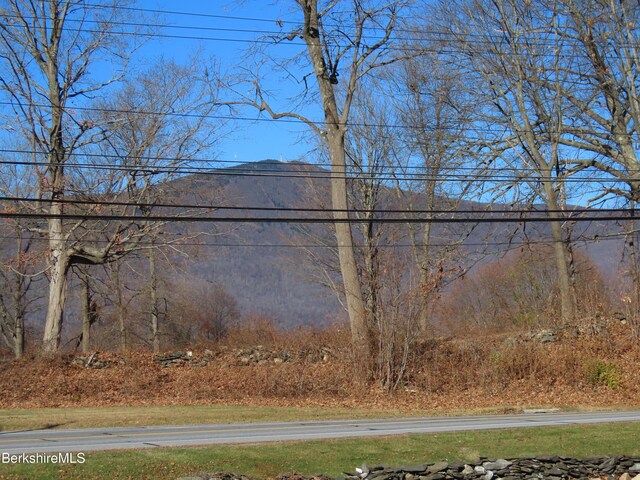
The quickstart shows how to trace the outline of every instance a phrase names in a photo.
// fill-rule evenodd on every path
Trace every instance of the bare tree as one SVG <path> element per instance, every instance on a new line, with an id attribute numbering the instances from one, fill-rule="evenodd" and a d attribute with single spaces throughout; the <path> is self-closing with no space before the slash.
<path id="1" fill-rule="evenodd" d="M 564 75 L 564 82 L 544 82 L 543 86 L 563 100 L 567 106 L 562 119 L 560 143 L 580 152 L 580 156 L 575 162 L 579 169 L 596 169 L 602 175 L 612 180 L 604 184 L 600 194 L 592 198 L 592 202 L 613 199 L 635 210 L 640 200 L 640 158 L 637 153 L 640 140 L 640 110 L 638 69 L 640 65 L 640 50 L 637 42 L 640 22 L 640 6 L 637 2 L 624 0 L 619 2 L 592 0 L 585 1 L 559 0 L 558 7 L 560 19 L 553 33 L 572 49 L 559 67 Z M 634 287 L 634 320 L 638 331 L 640 296 L 639 252 L 635 225 L 632 220 L 626 229 L 630 256 L 630 272 Z"/>
<path id="2" fill-rule="evenodd" d="M 301 79 L 305 87 L 303 94 L 306 103 L 312 97 L 322 109 L 324 123 L 322 127 L 300 112 L 277 112 L 271 105 L 258 80 L 254 81 L 255 97 L 244 101 L 276 118 L 295 118 L 307 124 L 326 144 L 331 162 L 331 197 L 341 272 L 354 347 L 357 351 L 361 370 L 366 368 L 370 353 L 366 309 L 362 293 L 349 218 L 349 206 L 347 194 L 345 140 L 348 131 L 352 104 L 363 79 L 374 69 L 393 62 L 398 58 L 389 48 L 400 10 L 406 2 L 397 0 L 386 2 L 295 0 L 295 11 L 301 16 L 300 26 L 278 38 L 280 42 L 301 38 L 307 50 L 297 59 L 313 70 Z M 307 79 L 310 75 L 314 78 L 317 90 L 308 89 Z M 363 378 L 369 374 L 362 370 L 358 377 Z"/>
<path id="3" fill-rule="evenodd" d="M 545 200 L 548 210 L 564 210 L 566 180 L 570 175 L 582 179 L 593 172 L 604 179 L 600 191 L 591 193 L 582 185 L 582 196 L 590 195 L 591 205 L 600 202 L 626 203 L 634 209 L 640 196 L 640 164 L 638 158 L 640 107 L 638 100 L 638 25 L 640 6 L 634 1 L 610 2 L 603 1 L 541 0 L 526 2 L 513 0 L 508 2 L 470 2 L 463 8 L 466 25 L 458 24 L 459 42 L 478 71 L 500 72 L 486 85 L 499 100 L 495 102 L 500 114 L 509 120 L 509 133 L 501 139 L 518 146 L 517 156 L 523 179 L 537 178 L 535 182 L 518 182 Z M 554 214 L 552 229 L 564 307 L 562 315 L 566 322 L 575 312 L 575 302 L 569 289 L 571 265 L 564 267 L 570 260 L 569 244 L 558 220 L 567 216 L 561 212 Z M 640 286 L 636 269 L 632 267 L 632 275 Z M 632 265 L 637 252 L 631 249 Z"/>
<path id="4" fill-rule="evenodd" d="M 168 286 L 166 294 L 168 302 L 167 323 L 167 328 L 174 332 L 174 341 L 182 339 L 184 343 L 199 341 L 218 341 L 224 338 L 240 317 L 239 307 L 235 298 L 225 290 L 223 285 L 206 281 L 199 278 L 181 276 L 176 278 L 166 279 Z"/>
<path id="5" fill-rule="evenodd" d="M 28 314 L 35 312 L 40 298 L 36 286 L 42 279 L 42 268 L 44 253 L 42 246 L 29 230 L 31 220 L 17 218 L 3 222 L 0 226 L 1 237 L 0 246 L 1 257 L 0 262 L 0 335 L 8 347 L 12 349 L 16 358 L 20 358 L 24 354 L 25 342 L 25 324 Z M 0 169 L 0 190 L 5 196 L 18 198 L 32 194 L 34 190 L 32 173 L 20 164 L 29 159 L 22 155 L 8 155 L 4 157 L 5 162 Z M 6 200 L 1 203 L 2 212 L 19 213 L 24 211 L 23 206 L 16 200 Z"/>
<path id="6" fill-rule="evenodd" d="M 148 168 L 159 158 L 146 150 L 143 161 L 134 151 L 131 158 L 106 156 L 106 143 L 114 144 L 130 111 L 120 110 L 106 112 L 94 99 L 113 92 L 114 84 L 123 78 L 129 53 L 135 48 L 126 22 L 121 22 L 120 0 L 94 5 L 78 0 L 3 0 L 0 12 L 0 36 L 1 86 L 10 106 L 6 118 L 13 117 L 9 125 L 21 134 L 33 148 L 35 161 L 33 166 L 38 182 L 37 202 L 27 203 L 33 213 L 48 220 L 35 231 L 46 236 L 49 243 L 47 259 L 48 264 L 49 298 L 44 330 L 43 347 L 45 352 L 54 352 L 59 348 L 67 286 L 67 275 L 72 265 L 105 263 L 115 261 L 140 247 L 142 240 L 160 228 L 160 223 L 141 221 L 110 221 L 108 216 L 116 213 L 125 216 L 138 214 L 135 205 L 105 208 L 104 201 L 140 201 L 141 192 L 167 177 L 167 171 Z M 176 104 L 170 99 L 183 98 L 171 90 L 157 90 L 156 96 L 166 95 L 165 109 L 158 116 L 165 121 Z M 193 136 L 187 131 L 185 141 L 176 145 L 176 149 L 192 145 Z M 109 71 L 102 76 L 91 74 L 92 70 Z M 100 69 L 94 68 L 96 63 L 106 59 L 110 62 L 102 64 Z M 196 79 L 190 78 L 184 84 L 199 85 Z M 141 116 L 143 111 L 139 108 L 131 116 Z M 209 98 L 208 109 L 215 103 Z M 177 125 L 174 132 L 183 133 Z M 186 106 L 178 101 L 178 108 Z M 158 115 L 148 123 L 157 121 Z M 170 86 L 157 84 L 158 88 Z"/>
<path id="7" fill-rule="evenodd" d="M 119 92 L 101 106 L 108 122 L 111 112 L 122 112 L 110 127 L 110 134 L 100 148 L 105 157 L 115 159 L 126 170 L 127 176 L 121 186 L 122 176 L 116 171 L 112 173 L 112 183 L 121 187 L 122 197 L 138 206 L 127 206 L 146 216 L 158 211 L 167 212 L 167 208 L 158 209 L 154 206 L 158 201 L 171 196 L 171 185 L 169 181 L 179 175 L 181 167 L 188 166 L 190 161 L 212 148 L 220 134 L 220 126 L 211 121 L 210 114 L 216 107 L 216 83 L 209 75 L 216 70 L 199 57 L 193 57 L 186 65 L 180 65 L 173 62 L 161 61 L 157 65 L 127 81 Z M 156 264 L 156 250 L 163 245 L 178 251 L 178 244 L 185 240 L 184 236 L 166 240 L 160 240 L 160 228 L 155 228 L 147 237 L 146 245 L 149 274 L 148 294 L 149 298 L 149 314 L 153 351 L 157 353 L 160 349 L 160 319 Z M 199 236 L 198 232 L 186 234 L 187 239 Z M 99 182 L 105 180 L 98 174 Z M 161 226 L 156 221 L 152 225 Z"/>
<path id="8" fill-rule="evenodd" d="M 438 231 L 431 220 L 452 214 L 472 189 L 474 183 L 465 171 L 476 159 L 475 143 L 476 137 L 472 132 L 472 126 L 476 119 L 476 99 L 469 93 L 466 80 L 459 67 L 434 52 L 432 42 L 417 42 L 410 47 L 422 53 L 397 65 L 389 72 L 390 90 L 388 97 L 392 100 L 396 114 L 395 123 L 400 127 L 394 146 L 394 173 L 399 205 L 408 211 L 420 210 L 424 223 L 408 223 L 407 227 L 419 276 L 417 300 L 420 304 L 419 322 L 423 334 L 430 330 L 430 313 L 434 300 L 444 285 L 464 271 L 460 261 L 451 261 L 454 257 L 459 258 L 460 246 L 473 230 L 475 225 L 448 225 Z M 434 247 L 442 238 L 452 238 L 450 245 Z M 407 213 L 408 218 L 415 218 L 415 214 Z"/>
<path id="9" fill-rule="evenodd" d="M 81 341 L 81 349 L 82 353 L 87 354 L 91 347 L 91 328 L 98 319 L 98 315 L 97 304 L 92 286 L 91 278 L 89 272 L 89 267 L 85 265 L 78 266 L 78 274 L 81 285 L 80 294 L 81 292 L 81 309 L 82 329 L 80 337 Z"/>
<path id="10" fill-rule="evenodd" d="M 538 198 L 543 201 L 548 212 L 556 262 L 561 303 L 561 318 L 563 323 L 572 323 L 576 317 L 576 298 L 572 280 L 572 252 L 567 228 L 570 224 L 566 207 L 566 180 L 579 171 L 571 165 L 573 153 L 562 149 L 562 118 L 566 103 L 560 96 L 551 94 L 542 84 L 564 84 L 567 76 L 558 66 L 566 52 L 565 44 L 553 32 L 558 20 L 555 4 L 543 9 L 540 2 L 472 0 L 446 4 L 441 15 L 448 23 L 447 32 L 453 39 L 451 45 L 462 51 L 461 60 L 467 61 L 466 76 L 482 94 L 476 96 L 483 107 L 483 118 L 475 125 L 482 125 L 487 131 L 482 142 L 486 159 L 482 167 L 498 168 L 512 175 L 513 181 L 503 178 L 494 183 L 494 190 L 502 196 L 510 190 L 513 202 L 531 206 Z M 489 140 L 491 131 L 495 132 L 493 140 Z"/>
<path id="11" fill-rule="evenodd" d="M 0 335 L 7 346 L 13 350 L 15 358 L 19 358 L 23 356 L 25 345 L 25 320 L 37 298 L 32 294 L 34 282 L 38 280 L 37 267 L 41 262 L 41 254 L 34 247 L 34 241 L 19 222 L 14 225 L 3 225 L 2 229 L 6 239 L 0 245 L 3 250 L 9 248 L 12 255 L 8 258 L 3 258 L 0 268 Z M 13 248 L 9 245 L 13 242 Z"/>
<path id="12" fill-rule="evenodd" d="M 64 305 L 66 297 L 67 273 L 72 264 L 102 262 L 122 252 L 115 237 L 106 245 L 100 248 L 71 240 L 71 236 L 82 222 L 71 225 L 64 219 L 65 203 L 68 193 L 68 177 L 64 166 L 85 146 L 102 136 L 102 130 L 72 108 L 83 104 L 82 99 L 95 94 L 122 76 L 118 60 L 126 50 L 120 36 L 116 37 L 119 0 L 93 8 L 78 0 L 43 0 L 31 2 L 19 0 L 4 0 L 0 12 L 0 57 L 2 72 L 0 79 L 4 96 L 10 103 L 8 116 L 20 119 L 9 123 L 33 146 L 41 166 L 34 167 L 38 175 L 39 189 L 37 198 L 44 200 L 34 206 L 37 212 L 48 216 L 47 224 L 38 230 L 47 236 L 49 243 L 48 261 L 49 297 L 43 342 L 45 351 L 53 352 L 59 347 Z M 114 57 L 114 72 L 107 78 L 90 78 L 89 72 L 95 61 L 104 54 Z M 95 21 L 99 28 L 85 28 L 87 21 Z M 118 56 L 114 55 L 114 49 L 120 50 Z"/>

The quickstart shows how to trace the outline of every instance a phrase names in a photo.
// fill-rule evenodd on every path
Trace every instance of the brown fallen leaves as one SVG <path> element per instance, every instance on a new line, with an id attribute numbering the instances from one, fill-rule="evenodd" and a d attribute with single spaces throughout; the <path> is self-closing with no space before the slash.
<path id="1" fill-rule="evenodd" d="M 280 352 L 258 362 L 244 362 L 233 349 L 193 350 L 193 360 L 173 367 L 162 367 L 148 351 L 119 354 L 100 352 L 98 358 L 105 368 L 88 368 L 70 355 L 49 359 L 30 358 L 19 361 L 5 361 L 0 364 L 0 408 L 232 404 L 236 405 L 309 406 L 448 411 L 482 408 L 496 408 L 507 412 L 518 406 L 574 406 L 599 407 L 637 405 L 640 398 L 640 346 L 624 326 L 614 325 L 598 336 L 561 337 L 558 342 L 545 344 L 534 341 L 497 336 L 462 340 L 442 340 L 431 342 L 412 360 L 409 374 L 399 390 L 389 394 L 372 382 L 369 388 L 356 387 L 352 379 L 350 353 L 346 347 L 333 347 L 331 359 L 294 352 L 295 345 L 288 345 L 289 355 L 284 361 Z M 620 382 L 615 388 L 589 377 L 587 369 L 595 362 L 614 366 Z"/>

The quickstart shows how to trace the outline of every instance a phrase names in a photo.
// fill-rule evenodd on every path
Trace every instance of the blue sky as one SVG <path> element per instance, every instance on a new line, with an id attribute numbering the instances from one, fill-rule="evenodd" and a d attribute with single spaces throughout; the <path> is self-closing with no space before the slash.
<path id="1" fill-rule="evenodd" d="M 198 1 L 178 2 L 167 0 L 139 0 L 137 7 L 163 11 L 192 13 L 196 15 L 161 14 L 159 20 L 169 26 L 158 31 L 173 38 L 154 38 L 143 49 L 145 57 L 152 59 L 161 55 L 182 62 L 193 52 L 201 51 L 204 56 L 214 57 L 219 62 L 221 71 L 229 73 L 240 67 L 252 68 L 246 57 L 247 51 L 253 44 L 247 41 L 262 37 L 254 31 L 276 31 L 280 29 L 277 20 L 282 20 L 286 30 L 286 21 L 295 18 L 288 9 L 291 4 L 285 1 L 275 3 L 256 1 Z M 311 160 L 308 154 L 312 147 L 300 137 L 309 130 L 305 125 L 290 122 L 252 121 L 243 120 L 228 126 L 229 134 L 222 140 L 215 153 L 217 157 L 224 160 L 251 161 L 270 159 L 290 161 L 305 158 Z M 277 72 L 265 67 L 260 70 L 269 80 L 267 87 L 273 91 L 274 104 L 278 98 L 281 102 L 275 105 L 283 108 L 289 106 L 286 98 L 290 91 Z M 271 53 L 291 55 L 301 47 L 276 46 L 269 49 Z M 247 109 L 239 113 L 241 117 L 258 118 L 257 110 Z M 184 36 L 201 38 L 175 38 Z M 245 32 L 228 30 L 250 30 Z"/>

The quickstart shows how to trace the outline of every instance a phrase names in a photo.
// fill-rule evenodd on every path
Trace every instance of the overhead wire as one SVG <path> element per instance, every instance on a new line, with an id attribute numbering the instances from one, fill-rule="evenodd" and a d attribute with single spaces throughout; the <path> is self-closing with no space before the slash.
<path id="1" fill-rule="evenodd" d="M 85 24 L 102 24 L 108 27 L 117 26 L 154 28 L 159 29 L 197 30 L 196 31 L 268 35 L 291 35 L 283 30 L 262 30 L 254 28 L 237 28 L 176 24 L 172 23 L 152 23 L 109 20 L 103 21 L 99 20 L 66 18 L 65 22 Z M 491 45 L 491 39 L 482 34 L 445 32 L 435 30 L 394 28 L 394 32 L 412 33 L 413 37 L 392 36 L 390 41 L 413 42 L 423 42 L 450 37 L 465 37 L 476 38 L 472 43 L 479 44 L 487 43 Z M 120 35 L 178 38 L 201 40 L 254 42 L 258 43 L 264 40 L 256 39 L 239 39 L 208 37 L 199 37 L 165 34 L 161 34 L 153 32 L 142 33 L 136 32 L 111 32 Z M 33 16 L 3 13 L 1 17 L 29 20 L 35 20 Z M 556 43 L 547 43 L 537 39 L 536 46 L 546 46 L 556 48 Z M 238 17 L 217 15 L 213 17 L 225 20 L 238 20 Z M 368 40 L 383 40 L 385 36 L 366 35 Z M 383 27 L 365 27 L 364 30 L 380 31 L 385 32 Z M 89 33 L 96 33 L 97 30 L 82 28 L 77 30 Z M 404 44 L 400 47 L 385 47 L 389 49 L 400 49 L 404 50 L 409 48 Z M 303 43 L 294 43 L 288 42 L 287 45 L 306 45 Z M 289 21 L 289 23 L 299 26 L 301 22 Z M 272 20 L 273 25 L 279 22 L 286 23 L 281 20 Z M 640 42 L 633 44 L 624 44 L 628 46 L 639 46 Z M 423 50 L 427 47 L 421 46 L 414 48 Z M 416 35 L 429 35 L 435 38 L 424 37 Z M 276 43 L 272 40 L 266 43 Z M 243 20 L 252 20 L 247 17 Z M 322 24 L 327 28 L 327 24 Z"/>
<path id="2" fill-rule="evenodd" d="M 294 41 L 288 37 L 287 43 L 281 41 L 285 38 L 276 39 L 254 38 L 249 39 L 213 37 L 149 32 L 110 31 L 110 35 L 119 36 L 209 41 L 271 45 L 285 45 L 306 46 L 304 42 Z M 286 33 L 279 31 L 266 31 L 251 29 L 239 29 L 185 25 L 146 24 L 139 22 L 105 21 L 105 25 L 133 26 L 153 28 L 170 28 L 194 30 L 217 31 L 232 33 L 249 33 L 269 35 L 282 35 Z M 459 54 L 465 52 L 449 45 L 445 47 L 441 46 L 428 47 L 424 45 L 414 46 L 404 42 L 427 42 L 429 38 L 412 38 L 392 37 L 392 41 L 400 42 L 400 46 L 390 42 L 379 47 L 377 50 L 409 52 L 424 52 L 429 51 L 446 54 Z M 473 43 L 477 45 L 484 43 L 493 47 L 494 40 L 483 35 L 466 32 L 462 35 L 474 38 Z M 546 46 L 554 51 L 551 55 L 571 58 L 575 56 L 573 52 L 557 53 L 557 43 L 551 43 Z M 432 31 L 423 31 L 419 33 L 427 33 L 440 37 L 453 36 L 460 37 L 460 33 Z M 86 28 L 82 27 L 75 30 L 86 33 L 101 34 L 105 30 Z M 95 20 L 66 18 L 66 21 L 85 23 L 99 23 Z M 538 57 L 549 57 L 549 53 L 536 53 L 529 51 L 528 55 Z M 212 15 L 212 17 L 226 19 L 243 19 L 243 17 Z M 502 50 L 501 55 L 505 56 L 518 55 L 518 53 Z M 5 13 L 1 16 L 8 17 L 26 18 L 24 16 Z M 161 10 L 141 9 L 133 9 L 136 10 L 161 13 Z M 543 42 L 536 38 L 536 46 L 545 46 Z M 379 40 L 385 37 L 368 37 L 373 41 Z M 273 23 L 285 23 L 281 20 L 274 19 Z M 163 11 L 167 13 L 180 14 L 175 11 Z M 637 47 L 640 43 L 627 45 L 631 47 Z M 384 28 L 375 28 L 374 31 L 384 31 Z M 417 30 L 407 30 L 415 35 Z M 347 41 L 346 48 L 351 47 L 351 43 Z"/>
<path id="3" fill-rule="evenodd" d="M 303 126 L 310 123 L 321 129 L 331 123 L 324 120 L 310 119 L 308 123 L 300 118 L 275 118 L 262 116 L 259 112 L 258 116 L 220 115 L 177 112 L 160 112 L 149 110 L 136 110 L 102 107 L 93 107 L 77 105 L 67 105 L 61 108 L 67 115 L 70 110 L 74 111 L 97 112 L 115 114 L 131 114 L 165 117 L 204 119 L 232 121 L 238 121 L 294 124 Z M 345 123 L 345 127 L 381 128 L 413 130 L 417 129 L 416 125 L 383 123 L 374 123 L 350 121 Z M 525 133 L 531 132 L 534 130 L 523 128 L 512 128 L 514 127 L 496 129 L 474 126 L 462 128 L 462 132 L 485 133 L 496 135 L 503 135 L 510 132 Z M 14 107 L 21 106 L 48 109 L 53 107 L 44 103 L 26 102 L 19 104 L 14 101 L 2 100 L 0 105 Z M 621 136 L 636 137 L 640 134 L 635 129 L 631 132 L 617 134 Z M 445 129 L 431 128 L 419 130 L 431 133 L 441 132 Z M 567 129 L 566 134 L 577 135 L 584 132 L 578 129 L 574 131 Z M 242 106 L 242 102 L 238 102 L 237 106 Z"/>
<path id="4" fill-rule="evenodd" d="M 119 6 L 118 10 L 136 11 L 146 13 L 175 16 L 184 16 L 200 18 L 209 18 L 227 21 L 231 20 L 235 21 L 267 23 L 281 27 L 286 24 L 300 26 L 301 22 L 297 20 L 291 20 L 280 18 L 265 18 L 203 13 L 204 12 L 188 12 L 176 10 L 153 9 L 125 6 Z M 477 37 L 481 39 L 487 38 L 485 34 L 466 32 L 445 32 L 433 29 L 427 29 L 407 28 L 397 25 L 392 29 L 396 32 L 416 34 L 426 34 L 440 37 L 461 36 L 473 38 Z M 134 26 L 177 28 L 207 30 L 221 30 L 216 27 L 187 26 L 171 24 L 146 24 L 138 22 L 129 22 L 113 21 L 106 23 Z M 269 30 L 265 31 L 253 29 L 237 29 L 237 31 L 248 33 L 283 34 L 282 30 Z M 385 27 L 379 25 L 365 24 L 362 29 L 373 31 L 384 31 Z M 323 19 L 322 25 L 326 28 L 343 28 L 344 25 L 331 23 Z M 87 3 L 86 6 L 96 8 L 110 8 L 104 5 Z M 424 40 L 419 38 L 406 38 L 400 37 L 399 40 Z M 528 33 L 539 35 L 540 31 L 536 30 Z M 626 46 L 637 46 L 638 44 L 629 42 Z M 545 42 L 537 42 L 536 45 L 545 45 Z M 558 46 L 554 43 L 548 45 L 554 48 Z M 228 29 L 234 32 L 236 29 Z M 84 21 L 95 22 L 91 20 Z"/>
<path id="5" fill-rule="evenodd" d="M 276 39 L 269 40 L 260 38 L 248 39 L 213 37 L 156 33 L 139 33 L 111 31 L 109 35 L 124 37 L 162 38 L 176 40 L 191 40 L 220 42 L 239 43 L 257 45 L 286 46 L 298 46 L 305 47 L 306 43 L 295 41 L 288 41 L 285 43 Z M 377 48 L 378 51 L 397 51 L 405 53 L 410 52 L 427 52 L 445 54 L 458 54 L 467 53 L 463 50 L 449 47 L 432 46 L 434 47 L 417 46 L 413 47 L 409 46 L 399 46 L 388 44 Z M 529 56 L 546 58 L 551 56 L 550 54 L 529 52 Z M 100 34 L 105 32 L 101 30 L 84 29 L 78 29 L 85 33 Z M 568 53 L 566 54 L 554 54 L 555 57 L 559 57 L 574 58 L 575 54 Z M 508 57 L 518 55 L 517 53 L 509 52 L 501 52 L 501 55 Z"/>
<path id="6" fill-rule="evenodd" d="M 501 174 L 486 172 L 480 168 L 477 172 L 472 174 L 438 173 L 433 174 L 408 172 L 397 174 L 395 172 L 385 173 L 360 172 L 355 170 L 299 171 L 292 170 L 281 172 L 271 169 L 252 166 L 227 168 L 205 167 L 149 165 L 121 165 L 88 163 L 12 161 L 0 160 L 0 165 L 48 167 L 63 166 L 67 168 L 76 168 L 80 170 L 93 170 L 117 172 L 125 172 L 142 177 L 167 174 L 244 177 L 286 178 L 305 180 L 316 179 L 345 179 L 350 180 L 387 182 L 391 181 L 412 182 L 471 182 L 484 180 L 505 181 L 509 182 L 520 181 L 552 182 L 559 183 L 614 183 L 640 181 L 640 179 L 634 177 L 568 176 L 548 176 L 541 174 L 522 173 L 535 171 L 535 168 L 525 168 L 518 170 L 501 169 Z"/>
<path id="7" fill-rule="evenodd" d="M 168 162 L 203 163 L 210 164 L 211 168 L 219 168 L 218 164 L 251 168 L 264 165 L 285 165 L 289 167 L 311 168 L 318 167 L 327 169 L 332 168 L 339 173 L 344 173 L 344 169 L 337 169 L 329 162 L 316 161 L 309 163 L 300 160 L 284 161 L 273 159 L 251 160 L 232 160 L 217 158 L 188 158 L 180 159 L 176 157 L 149 155 L 136 157 L 141 160 L 155 162 Z M 65 152 L 68 157 L 99 158 L 121 160 L 125 160 L 132 157 L 126 155 L 111 153 L 97 153 L 73 151 Z M 376 166 L 377 169 L 398 171 L 407 170 L 423 170 L 428 169 L 429 165 L 405 165 L 385 163 Z M 439 171 L 478 171 L 479 167 L 466 165 L 462 161 L 460 165 L 453 165 L 447 164 L 432 168 Z M 38 150 L 0 148 L 0 153 L 5 153 L 36 156 L 46 154 Z M 484 166 L 480 168 L 484 172 L 504 172 L 506 168 Z M 20 160 L 12 161 L 5 160 L 0 163 L 9 164 L 32 164 L 34 163 Z M 640 173 L 640 163 L 638 168 L 629 168 L 625 170 L 629 173 Z M 56 163 L 46 162 L 48 166 Z M 358 167 L 354 166 L 350 168 L 356 169 Z"/>
<path id="8" fill-rule="evenodd" d="M 82 198 L 74 199 L 60 199 L 0 196 L 0 202 L 17 202 L 98 206 L 114 206 L 137 207 L 142 209 L 165 208 L 176 208 L 188 210 L 255 211 L 308 213 L 334 213 L 373 214 L 383 215 L 392 213 L 397 214 L 459 215 L 498 214 L 517 214 L 521 215 L 536 214 L 562 214 L 567 221 L 572 220 L 571 214 L 633 213 L 637 210 L 626 208 L 607 208 L 589 209 L 585 208 L 563 209 L 529 208 L 530 209 L 515 208 L 507 209 L 503 208 L 465 209 L 441 209 L 437 208 L 429 209 L 404 209 L 384 208 L 372 209 L 356 208 L 340 209 L 324 207 L 284 207 L 217 205 L 187 204 L 143 202 L 130 202 L 114 200 L 94 199 L 86 199 Z"/>
<path id="9" fill-rule="evenodd" d="M 290 176 L 285 174 L 275 174 L 270 172 L 254 169 L 250 172 L 222 172 L 218 169 L 214 172 L 205 172 L 198 169 L 185 167 L 185 170 L 178 170 L 179 167 L 160 167 L 167 170 L 162 170 L 152 166 L 152 170 L 161 173 L 210 173 L 218 175 L 253 176 L 275 176 L 279 177 Z M 134 172 L 138 172 L 142 168 L 135 166 L 117 166 L 102 164 L 76 164 L 66 163 L 65 166 L 80 168 L 92 168 L 96 169 L 103 168 L 128 170 Z M 588 177 L 559 179 L 554 177 L 553 181 L 598 182 L 606 182 L 635 181 L 635 178 L 598 178 Z M 289 121 L 299 122 L 299 120 L 291 119 L 282 119 L 278 120 L 272 119 L 229 116 L 225 117 L 217 116 L 205 116 L 210 118 L 259 121 L 263 120 L 284 122 Z M 125 112 L 112 109 L 100 109 L 85 107 L 72 107 L 76 110 L 96 110 L 114 113 L 120 113 Z M 375 178 L 381 180 L 397 180 L 399 176 L 382 177 L 376 176 Z M 170 115 L 177 115 L 189 117 L 197 117 L 201 118 L 206 117 L 193 114 L 167 114 Z M 497 180 L 504 179 L 513 180 L 515 177 L 500 177 L 494 175 L 490 177 Z M 416 174 L 416 179 L 423 179 L 429 180 L 430 178 L 420 174 Z M 131 26 L 135 25 L 142 26 L 146 24 L 136 24 L 133 22 L 120 23 Z M 551 178 L 535 177 L 536 180 L 545 181 L 551 180 Z M 403 125 L 395 125 L 394 127 L 412 128 L 414 127 Z M 456 175 L 448 178 L 458 180 L 460 176 Z M 402 178 L 406 179 L 411 177 L 406 172 Z M 134 112 L 142 114 L 154 114 L 151 112 Z M 45 166 L 52 166 L 43 161 L 40 165 Z M 13 105 L 13 102 L 1 102 L 6 105 Z M 326 176 L 312 178 L 329 178 L 329 172 Z M 444 178 L 440 175 L 437 179 L 433 178 L 433 180 L 441 180 Z M 7 164 L 18 164 L 14 162 L 1 162 Z M 491 130 L 486 130 L 492 133 L 501 133 Z M 253 33 L 260 33 L 262 32 L 247 30 Z M 221 16 L 221 18 L 232 18 L 227 16 Z M 194 27 L 192 28 L 210 28 L 208 27 Z M 325 122 L 313 122 L 318 124 L 322 124 Z M 362 124 L 365 126 L 376 126 L 374 125 Z M 40 107 L 48 108 L 46 106 L 40 105 Z M 477 176 L 473 178 L 483 178 Z M 32 104 L 34 107 L 39 105 Z M 162 13 L 157 10 L 156 13 Z M 383 125 L 390 127 L 392 125 Z M 335 178 L 335 174 L 331 178 Z M 235 29 L 228 29 L 232 31 Z"/>
<path id="10" fill-rule="evenodd" d="M 479 216 L 457 217 L 453 216 L 445 217 L 414 218 L 398 217 L 375 217 L 371 218 L 353 217 L 311 217 L 237 216 L 233 217 L 225 216 L 214 217 L 186 215 L 152 215 L 134 214 L 130 215 L 116 214 L 56 213 L 43 212 L 35 213 L 8 211 L 0 211 L 0 218 L 42 220 L 49 219 L 97 221 L 161 222 L 186 223 L 258 223 L 313 224 L 360 223 L 393 224 L 488 223 L 535 223 L 544 222 L 548 223 L 561 222 L 602 222 L 640 220 L 640 211 L 621 209 L 617 215 L 598 216 L 595 211 L 588 215 L 567 218 L 563 216 L 538 216 L 537 212 L 528 212 L 519 216 L 511 216 L 493 217 Z"/>

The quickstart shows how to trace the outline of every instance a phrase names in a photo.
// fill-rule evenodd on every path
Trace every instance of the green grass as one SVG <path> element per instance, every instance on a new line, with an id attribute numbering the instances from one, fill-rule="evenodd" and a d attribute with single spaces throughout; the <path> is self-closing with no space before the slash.
<path id="1" fill-rule="evenodd" d="M 180 406 L 152 407 L 140 407 L 76 408 L 6 409 L 0 410 L 0 431 L 26 430 L 51 428 L 60 429 L 102 427 L 204 424 L 249 423 L 324 420 L 413 417 L 436 415 L 433 411 L 374 409 L 307 407 L 207 406 Z M 514 413 L 521 409 L 482 409 L 446 412 L 450 415 L 503 413 L 507 411 Z"/>
<path id="2" fill-rule="evenodd" d="M 550 454 L 584 457 L 603 455 L 640 455 L 640 423 L 626 423 L 583 426 L 572 426 L 400 436 L 393 437 L 267 444 L 243 446 L 218 446 L 202 448 L 174 448 L 92 453 L 88 453 L 84 465 L 0 465 L 0 479 L 97 479 L 139 479 L 174 480 L 179 477 L 200 472 L 233 471 L 261 478 L 271 478 L 280 473 L 294 471 L 307 475 L 323 473 L 333 476 L 341 476 L 344 470 L 350 471 L 365 462 L 371 465 L 381 463 L 393 465 L 433 462 L 441 460 L 471 460 L 480 456 L 495 457 L 515 457 Z"/>

